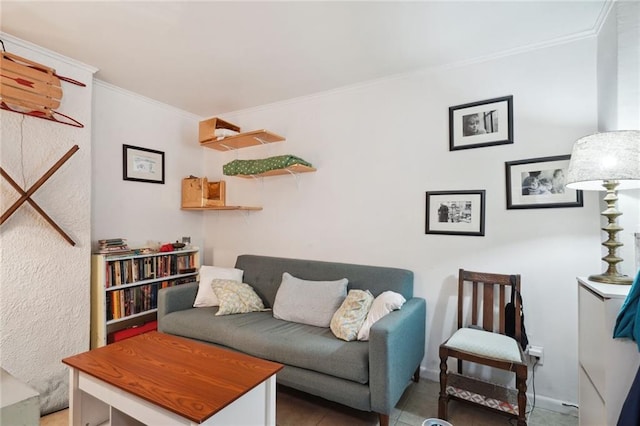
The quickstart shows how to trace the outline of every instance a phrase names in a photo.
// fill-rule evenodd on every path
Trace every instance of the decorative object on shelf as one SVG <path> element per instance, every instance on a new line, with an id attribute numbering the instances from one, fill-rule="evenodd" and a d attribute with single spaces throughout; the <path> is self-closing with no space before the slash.
<path id="1" fill-rule="evenodd" d="M 616 265 L 624 260 L 617 255 L 617 249 L 623 245 L 616 237 L 617 233 L 623 229 L 617 224 L 617 219 L 622 213 L 616 208 L 617 190 L 640 188 L 640 130 L 629 130 L 598 133 L 581 138 L 574 144 L 567 176 L 567 187 L 584 190 L 607 190 L 604 199 L 608 207 L 601 213 L 608 221 L 607 225 L 601 229 L 608 233 L 608 239 L 601 244 L 608 249 L 608 254 L 602 259 L 609 265 L 605 273 L 589 276 L 590 280 L 603 283 L 630 285 L 632 281 L 631 277 L 620 274 Z"/>
<path id="2" fill-rule="evenodd" d="M 312 164 L 298 157 L 291 155 L 281 155 L 263 159 L 245 160 L 234 160 L 224 165 L 223 170 L 224 175 L 246 177 L 254 177 L 267 176 L 276 174 L 275 171 L 279 174 L 287 173 L 294 174 L 300 172 L 306 172 L 315 171 L 316 169 L 312 167 Z"/>
<path id="3" fill-rule="evenodd" d="M 94 254 L 119 254 L 130 253 L 131 251 L 125 239 L 119 238 L 115 238 L 111 239 L 102 239 L 98 241 L 98 251 Z"/>
<path id="4" fill-rule="evenodd" d="M 165 159 L 164 152 L 160 151 L 123 144 L 123 180 L 153 183 L 164 184 L 165 164 Z"/>
<path id="5" fill-rule="evenodd" d="M 240 127 L 215 117 L 200 122 L 199 127 L 199 140 L 201 146 L 222 151 L 234 150 L 248 147 L 276 142 L 285 141 L 284 137 L 263 129 L 243 133 L 239 133 Z"/>
<path id="6" fill-rule="evenodd" d="M 182 208 L 210 207 L 217 206 L 225 206 L 226 202 L 226 185 L 224 181 L 209 182 L 206 177 L 200 178 L 192 175 L 182 180 Z"/>
<path id="7" fill-rule="evenodd" d="M 16 191 L 20 193 L 21 197 L 12 204 L 2 215 L 0 219 L 0 225 L 4 223 L 24 202 L 28 202 L 63 238 L 73 246 L 75 246 L 75 242 L 50 218 L 31 197 L 75 152 L 79 150 L 79 146 L 75 145 L 59 160 L 33 185 L 25 192 L 0 166 L 0 175 L 5 178 Z"/>
<path id="8" fill-rule="evenodd" d="M 468 235 L 473 236 L 484 236 L 485 228 L 485 190 L 465 190 L 461 191 L 426 191 L 426 234 Z"/>
<path id="9" fill-rule="evenodd" d="M 513 95 L 449 107 L 449 129 L 450 151 L 513 143 Z"/>
<path id="10" fill-rule="evenodd" d="M 215 140 L 223 140 L 225 137 L 234 136 L 240 133 L 240 127 L 216 117 L 199 122 L 199 141 L 201 144 Z"/>
<path id="11" fill-rule="evenodd" d="M 583 207 L 583 196 L 582 191 L 565 187 L 565 179 L 570 159 L 570 155 L 537 158 L 506 162 L 506 181 L 507 209 L 522 209 L 568 207 Z"/>
<path id="12" fill-rule="evenodd" d="M 85 84 L 67 77 L 59 76 L 54 69 L 4 51 L 4 45 L 0 57 L 0 68 L 1 72 L 0 87 L 0 108 L 5 110 L 48 120 L 80 128 L 84 127 L 82 123 L 62 113 L 55 111 L 60 105 L 60 101 L 63 95 L 60 80 L 65 81 L 86 88 Z"/>

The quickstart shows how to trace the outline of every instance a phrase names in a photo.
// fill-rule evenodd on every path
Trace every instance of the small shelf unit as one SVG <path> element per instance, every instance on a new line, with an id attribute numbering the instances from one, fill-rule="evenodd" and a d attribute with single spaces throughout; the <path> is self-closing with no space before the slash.
<path id="1" fill-rule="evenodd" d="M 210 206 L 208 207 L 182 207 L 182 210 L 234 210 L 255 211 L 259 211 L 263 209 L 262 207 L 252 206 Z"/>
<path id="2" fill-rule="evenodd" d="M 106 345 L 110 334 L 123 329 L 140 326 L 148 322 L 156 320 L 157 304 L 157 294 L 160 289 L 173 286 L 197 281 L 200 262 L 199 248 L 192 248 L 168 252 L 157 252 L 145 254 L 92 254 L 91 293 L 91 349 Z"/>
<path id="3" fill-rule="evenodd" d="M 268 177 L 282 175 L 293 175 L 301 173 L 315 172 L 317 169 L 313 167 L 308 166 L 299 164 L 295 164 L 288 167 L 281 169 L 272 170 L 258 174 L 246 175 L 235 175 L 231 177 L 245 178 L 246 179 L 262 177 Z"/>
<path id="4" fill-rule="evenodd" d="M 284 141 L 285 138 L 272 132 L 262 129 L 238 134 L 238 135 L 226 137 L 220 140 L 214 139 L 199 142 L 201 146 L 221 151 L 227 151 L 234 150 L 271 143 Z"/>

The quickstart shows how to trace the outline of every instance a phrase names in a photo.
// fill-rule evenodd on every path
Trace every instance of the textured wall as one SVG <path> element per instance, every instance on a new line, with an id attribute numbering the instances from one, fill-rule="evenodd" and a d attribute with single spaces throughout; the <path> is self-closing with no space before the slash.
<path id="1" fill-rule="evenodd" d="M 0 111 L 1 129 L 0 165 L 22 188 L 29 188 L 61 157 L 75 144 L 81 148 L 31 197 L 77 244 L 71 247 L 31 206 L 24 204 L 0 228 L 0 364 L 7 371 L 39 392 L 42 414 L 64 408 L 68 403 L 68 371 L 60 359 L 89 349 L 90 215 L 91 193 L 91 106 L 93 69 L 21 41 L 5 34 L 1 35 L 8 51 L 55 69 L 58 73 L 88 84 L 85 88 L 63 83 L 63 101 L 58 110 L 82 122 L 86 127 L 80 129 L 6 111 Z M 0 179 L 0 208 L 3 212 L 20 197 L 4 179 Z"/>

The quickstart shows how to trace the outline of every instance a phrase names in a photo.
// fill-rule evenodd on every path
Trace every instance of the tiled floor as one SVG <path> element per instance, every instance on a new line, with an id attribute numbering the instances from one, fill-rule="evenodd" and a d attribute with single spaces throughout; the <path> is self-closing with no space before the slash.
<path id="1" fill-rule="evenodd" d="M 276 418 L 278 426 L 374 426 L 378 424 L 378 418 L 376 414 L 363 412 L 307 395 L 289 388 L 279 388 L 277 395 L 277 411 Z M 407 389 L 390 418 L 390 426 L 420 426 L 425 419 L 437 417 L 437 402 L 439 387 L 437 382 L 421 379 L 419 383 L 412 383 Z M 515 425 L 515 421 L 510 421 L 506 417 L 452 401 L 449 405 L 450 422 L 455 426 L 484 426 Z M 576 417 L 537 408 L 530 415 L 528 425 L 533 426 L 575 426 L 579 423 Z M 68 426 L 68 409 L 41 418 L 40 426 Z"/>

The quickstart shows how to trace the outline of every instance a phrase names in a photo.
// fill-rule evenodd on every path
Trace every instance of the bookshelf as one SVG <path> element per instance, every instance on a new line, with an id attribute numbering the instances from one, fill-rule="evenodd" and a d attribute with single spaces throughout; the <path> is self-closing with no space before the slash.
<path id="1" fill-rule="evenodd" d="M 106 345 L 109 334 L 132 327 L 140 326 L 148 322 L 156 320 L 158 289 L 196 281 L 200 264 L 200 256 L 198 247 L 168 252 L 158 252 L 146 254 L 92 254 L 91 301 L 91 349 Z"/>

